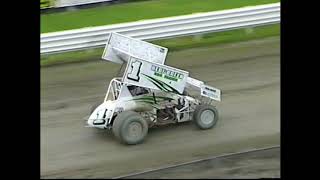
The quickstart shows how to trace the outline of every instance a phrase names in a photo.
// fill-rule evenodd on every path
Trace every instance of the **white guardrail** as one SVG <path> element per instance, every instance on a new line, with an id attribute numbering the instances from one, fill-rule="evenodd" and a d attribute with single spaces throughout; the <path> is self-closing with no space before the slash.
<path id="1" fill-rule="evenodd" d="M 180 36 L 190 35 L 202 33 L 223 31 L 232 29 L 278 23 L 280 22 L 280 3 L 275 3 L 273 4 L 261 5 L 234 9 L 188 15 L 157 19 L 140 21 L 129 23 L 125 23 L 95 27 L 49 33 L 41 34 L 41 48 L 40 53 L 45 54 L 79 50 L 83 49 L 99 47 L 105 46 L 107 40 L 110 32 L 117 32 L 129 36 L 143 40 L 149 40 L 162 39 Z"/>

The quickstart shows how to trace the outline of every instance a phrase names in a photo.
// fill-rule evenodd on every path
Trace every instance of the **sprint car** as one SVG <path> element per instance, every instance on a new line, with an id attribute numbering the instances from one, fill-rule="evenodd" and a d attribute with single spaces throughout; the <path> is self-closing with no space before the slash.
<path id="1" fill-rule="evenodd" d="M 155 126 L 160 126 L 165 124 L 192 121 L 201 129 L 209 129 L 215 126 L 219 118 L 218 111 L 212 104 L 213 101 L 221 101 L 221 91 L 214 87 L 207 85 L 202 81 L 196 79 L 189 76 L 189 72 L 173 67 L 165 65 L 165 61 L 168 49 L 163 47 L 116 33 L 111 33 L 109 37 L 103 54 L 101 59 L 117 63 L 122 64 L 118 76 L 112 79 L 109 84 L 108 89 L 103 102 L 95 105 L 91 109 L 90 114 L 87 120 L 87 127 L 92 127 L 111 130 L 117 139 L 122 143 L 131 145 L 142 143 L 146 137 L 149 128 Z"/>

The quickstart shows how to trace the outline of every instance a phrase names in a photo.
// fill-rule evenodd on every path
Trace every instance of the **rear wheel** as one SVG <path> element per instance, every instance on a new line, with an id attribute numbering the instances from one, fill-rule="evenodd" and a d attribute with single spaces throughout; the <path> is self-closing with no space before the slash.
<path id="1" fill-rule="evenodd" d="M 210 105 L 198 105 L 196 109 L 193 116 L 193 120 L 197 126 L 201 129 L 209 129 L 215 126 L 218 120 L 218 112 L 216 108 Z"/>
<path id="2" fill-rule="evenodd" d="M 115 119 L 113 123 L 112 129 L 115 136 L 118 139 L 123 143 L 131 145 L 141 143 L 145 138 L 148 132 L 148 125 L 146 120 L 139 114 L 135 112 L 131 111 L 126 111 L 121 113 L 115 118 Z"/>

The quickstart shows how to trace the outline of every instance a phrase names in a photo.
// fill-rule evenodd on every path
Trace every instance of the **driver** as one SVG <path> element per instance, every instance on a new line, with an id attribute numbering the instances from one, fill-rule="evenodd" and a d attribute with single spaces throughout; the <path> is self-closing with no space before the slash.
<path id="1" fill-rule="evenodd" d="M 133 86 L 128 87 L 131 94 L 134 96 L 140 95 L 148 93 L 147 89 L 142 87 L 131 85 Z"/>

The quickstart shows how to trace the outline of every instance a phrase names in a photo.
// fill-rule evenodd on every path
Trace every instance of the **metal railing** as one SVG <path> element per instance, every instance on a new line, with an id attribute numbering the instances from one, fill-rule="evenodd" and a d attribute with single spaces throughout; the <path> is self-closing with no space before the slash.
<path id="1" fill-rule="evenodd" d="M 226 10 L 204 13 L 199 13 L 191 15 L 177 16 L 173 17 L 149 20 L 111 25 L 110 25 L 72 30 L 50 33 L 41 34 L 41 54 L 55 53 L 100 47 L 104 46 L 108 38 L 110 32 L 117 32 L 129 36 L 143 40 L 152 40 L 169 38 L 203 33 L 223 31 L 234 29 L 272 24 L 280 22 L 280 3 L 275 3 L 273 4 L 262 5 Z"/>

